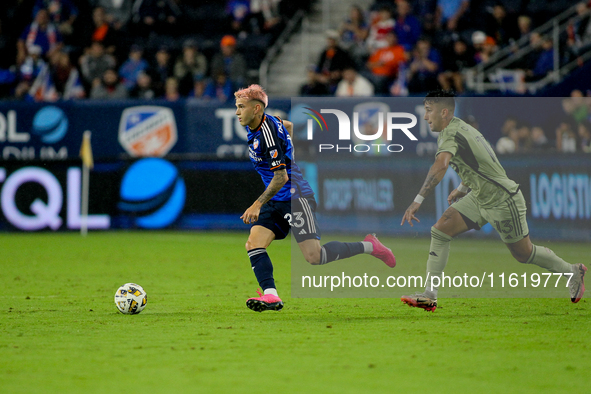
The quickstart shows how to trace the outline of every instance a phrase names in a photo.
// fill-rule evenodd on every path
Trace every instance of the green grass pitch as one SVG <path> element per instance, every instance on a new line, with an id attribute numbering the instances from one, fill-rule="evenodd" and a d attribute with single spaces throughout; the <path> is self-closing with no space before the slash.
<path id="1" fill-rule="evenodd" d="M 245 308 L 245 299 L 254 295 L 257 285 L 244 249 L 247 233 L 108 232 L 91 234 L 84 239 L 77 234 L 0 234 L 0 393 L 96 393 L 119 392 L 150 393 L 478 393 L 575 393 L 591 392 L 589 372 L 591 365 L 591 303 L 585 298 L 575 305 L 570 303 L 567 290 L 563 299 L 447 299 L 441 294 L 440 307 L 433 314 L 403 305 L 398 298 L 310 299 L 290 298 L 290 241 L 276 242 L 269 249 L 281 295 L 285 303 L 284 311 L 256 313 Z M 137 316 L 120 315 L 113 302 L 114 291 L 125 282 L 138 282 L 149 294 L 147 309 Z M 475 250 L 492 265 L 511 258 L 500 242 L 454 239 L 451 256 L 458 262 Z M 429 240 L 425 238 L 381 239 L 395 250 L 399 265 L 418 255 L 426 262 Z M 588 262 L 590 248 L 588 244 L 548 243 L 550 247 L 569 262 Z M 370 256 L 359 256 L 358 264 L 372 264 Z"/>

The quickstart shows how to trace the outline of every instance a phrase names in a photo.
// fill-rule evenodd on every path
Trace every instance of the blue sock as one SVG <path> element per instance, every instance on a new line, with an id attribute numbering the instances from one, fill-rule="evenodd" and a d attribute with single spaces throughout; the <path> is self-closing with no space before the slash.
<path id="1" fill-rule="evenodd" d="M 364 247 L 361 242 L 345 243 L 343 242 L 333 241 L 329 242 L 322 246 L 321 251 L 321 260 L 320 264 L 325 264 L 333 261 L 351 257 L 360 254 L 364 253 Z"/>
<path id="2" fill-rule="evenodd" d="M 247 251 L 248 255 L 250 259 L 252 268 L 255 275 L 260 286 L 263 291 L 269 288 L 275 288 L 275 284 L 273 276 L 273 268 L 272 263 L 267 253 L 265 248 L 257 248 Z"/>

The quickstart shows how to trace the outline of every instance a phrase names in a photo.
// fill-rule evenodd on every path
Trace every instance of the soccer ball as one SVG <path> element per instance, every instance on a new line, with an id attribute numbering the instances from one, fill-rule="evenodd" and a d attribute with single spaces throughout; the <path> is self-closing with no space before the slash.
<path id="1" fill-rule="evenodd" d="M 132 283 L 126 283 L 118 289 L 115 295 L 114 300 L 118 310 L 124 314 L 139 314 L 145 307 L 147 303 L 147 295 L 144 289 L 140 285 Z"/>

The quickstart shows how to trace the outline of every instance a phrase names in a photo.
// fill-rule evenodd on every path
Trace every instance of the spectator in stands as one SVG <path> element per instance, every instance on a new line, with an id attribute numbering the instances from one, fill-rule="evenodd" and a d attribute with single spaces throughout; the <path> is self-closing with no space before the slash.
<path id="1" fill-rule="evenodd" d="M 52 71 L 52 76 L 57 92 L 62 96 L 63 96 L 71 79 L 73 73 L 77 73 L 75 67 L 71 64 L 70 57 L 67 52 L 61 51 L 55 53 L 50 60 Z"/>
<path id="2" fill-rule="evenodd" d="M 280 34 L 282 23 L 282 19 L 280 15 L 278 6 L 280 1 L 274 0 L 250 0 L 250 14 L 248 18 L 251 29 L 251 33 L 256 34 L 269 34 L 276 35 Z"/>
<path id="3" fill-rule="evenodd" d="M 42 50 L 40 46 L 36 45 L 31 45 L 28 49 L 28 54 L 25 60 L 19 69 L 19 79 L 22 81 L 26 81 L 31 82 L 35 80 L 39 74 L 42 68 L 46 66 L 46 62 L 41 58 Z"/>
<path id="4" fill-rule="evenodd" d="M 540 34 L 536 32 L 529 33 L 529 48 L 532 50 L 526 54 L 520 59 L 519 59 L 512 64 L 510 68 L 517 68 L 523 70 L 530 70 L 534 69 L 539 58 L 543 50 L 542 45 L 542 38 Z M 513 50 L 517 50 L 516 46 Z"/>
<path id="5" fill-rule="evenodd" d="M 426 38 L 422 38 L 418 41 L 413 53 L 412 58 L 409 65 L 407 79 L 408 77 L 408 90 L 412 93 L 419 93 L 438 89 L 437 76 L 441 67 L 441 58 L 438 51 L 431 47 L 430 41 Z"/>
<path id="6" fill-rule="evenodd" d="M 339 30 L 340 43 L 343 49 L 345 49 L 355 59 L 356 63 L 361 63 L 363 58 L 367 56 L 367 48 L 365 44 L 369 32 L 368 27 L 363 10 L 358 5 L 353 5 L 350 10 L 348 19 L 342 24 Z"/>
<path id="7" fill-rule="evenodd" d="M 495 148 L 497 153 L 502 155 L 507 154 L 511 154 L 515 153 L 516 149 L 516 144 L 513 138 L 512 138 L 508 136 L 502 136 L 497 142 Z M 516 140 L 516 136 L 515 134 L 515 138 Z"/>
<path id="8" fill-rule="evenodd" d="M 178 30 L 178 19 L 182 14 L 181 10 L 175 1 L 167 0 L 139 0 L 134 3 L 132 14 L 132 19 L 135 24 L 137 34 L 144 37 L 154 33 L 160 35 L 171 36 L 175 35 L 175 30 Z"/>
<path id="9" fill-rule="evenodd" d="M 161 46 L 156 53 L 154 57 L 154 63 L 149 71 L 152 81 L 152 85 L 158 97 L 164 96 L 166 80 L 173 75 L 173 66 L 170 60 L 171 56 L 170 55 L 169 48 L 165 46 Z"/>
<path id="10" fill-rule="evenodd" d="M 143 71 L 138 73 L 135 86 L 133 88 L 130 92 L 130 97 L 139 99 L 148 100 L 154 99 L 156 96 L 154 89 L 152 87 L 152 81 L 150 75 Z"/>
<path id="11" fill-rule="evenodd" d="M 564 98 L 562 101 L 562 106 L 565 113 L 569 115 L 578 125 L 587 119 L 590 111 L 591 110 L 590 105 L 591 104 L 588 98 L 584 97 L 583 93 L 578 89 L 574 89 L 570 94 L 570 98 Z"/>
<path id="12" fill-rule="evenodd" d="M 501 3 L 497 3 L 492 8 L 492 12 L 487 15 L 486 26 L 485 32 L 488 36 L 492 37 L 499 46 L 502 47 L 509 44 L 510 40 L 517 38 L 517 33 L 515 30 L 515 22 L 507 14 L 505 7 Z"/>
<path id="13" fill-rule="evenodd" d="M 531 33 L 532 21 L 530 17 L 526 15 L 520 15 L 517 19 L 517 24 L 518 34 L 516 38 L 519 39 L 527 36 Z"/>
<path id="14" fill-rule="evenodd" d="M 224 73 L 217 73 L 207 84 L 203 96 L 203 98 L 211 100 L 216 100 L 222 103 L 226 103 L 234 99 L 233 92 L 234 94 L 234 89 L 231 82 Z"/>
<path id="15" fill-rule="evenodd" d="M 444 28 L 450 31 L 458 31 L 458 26 L 462 20 L 469 8 L 469 0 L 437 0 L 436 25 L 439 28 Z"/>
<path id="16" fill-rule="evenodd" d="M 397 76 L 399 65 L 407 60 L 407 55 L 403 46 L 399 45 L 396 34 L 392 31 L 386 34 L 387 46 L 376 50 L 370 57 L 367 63 L 367 67 L 371 72 L 370 76 L 376 87 L 377 94 L 386 94 L 389 87 Z"/>
<path id="17" fill-rule="evenodd" d="M 526 123 L 522 123 L 517 130 L 516 153 L 526 153 L 531 151 L 533 142 L 532 139 L 530 128 Z"/>
<path id="18" fill-rule="evenodd" d="M 211 65 L 211 75 L 218 75 L 222 73 L 228 76 L 231 83 L 235 86 L 243 86 L 246 81 L 246 63 L 244 57 L 236 51 L 236 40 L 232 35 L 227 35 L 222 38 L 220 45 L 221 52 L 218 53 L 213 57 Z"/>
<path id="19" fill-rule="evenodd" d="M 509 131 L 508 135 L 503 136 L 497 141 L 496 148 L 497 152 L 501 154 L 508 154 L 519 153 L 527 151 L 530 149 L 532 143 L 530 134 L 529 129 L 526 125 L 522 125 L 518 128 L 515 128 Z"/>
<path id="20" fill-rule="evenodd" d="M 354 63 L 350 56 L 338 44 L 338 31 L 330 30 L 326 32 L 327 40 L 327 46 L 321 54 L 317 65 L 320 81 L 328 85 L 330 91 L 333 92 L 336 90 L 336 86 L 342 77 L 342 71 L 346 68 L 352 67 Z"/>
<path id="21" fill-rule="evenodd" d="M 226 5 L 226 14 L 230 16 L 231 20 L 231 27 L 234 34 L 237 35 L 248 30 L 248 28 L 245 23 L 246 20 L 249 15 L 250 11 L 250 0 L 229 0 Z"/>
<path id="22" fill-rule="evenodd" d="M 472 35 L 472 41 L 475 51 L 474 58 L 475 64 L 483 63 L 487 63 L 490 59 L 492 55 L 498 50 L 495 40 L 491 37 L 486 36 L 484 32 L 480 31 L 475 31 Z"/>
<path id="23" fill-rule="evenodd" d="M 181 97 L 181 96 L 178 89 L 178 82 L 175 77 L 171 77 L 166 80 L 165 85 L 165 93 L 164 98 L 168 101 L 173 102 L 178 101 Z"/>
<path id="24" fill-rule="evenodd" d="M 589 97 L 585 97 L 579 89 L 575 89 L 570 93 L 570 98 L 566 98 L 562 100 L 562 105 L 565 112 L 578 124 L 582 123 L 588 119 L 591 111 L 591 100 Z"/>
<path id="25" fill-rule="evenodd" d="M 432 39 L 441 32 L 437 25 L 438 21 L 437 10 L 437 0 L 422 0 L 418 1 L 413 1 L 412 3 L 414 15 L 418 16 L 421 23 L 422 35 L 429 37 Z"/>
<path id="26" fill-rule="evenodd" d="M 207 72 L 207 58 L 198 50 L 197 43 L 193 40 L 186 40 L 183 45 L 183 49 L 182 53 L 178 58 L 174 67 L 174 75 L 179 84 L 179 91 L 182 96 L 188 95 L 191 90 L 193 90 L 194 81 L 197 79 L 203 79 Z"/>
<path id="27" fill-rule="evenodd" d="M 576 11 L 577 9 L 577 14 L 569 23 L 567 27 L 567 50 L 565 54 L 566 57 L 565 62 L 571 61 L 590 48 L 591 48 L 591 23 L 589 23 L 591 19 L 591 10 L 585 2 L 577 3 Z"/>
<path id="28" fill-rule="evenodd" d="M 106 20 L 114 29 L 119 31 L 125 28 L 131 17 L 134 0 L 95 0 L 95 6 L 100 7 L 104 10 Z"/>
<path id="29" fill-rule="evenodd" d="M 396 2 L 397 6 L 397 18 L 396 16 L 394 31 L 397 35 L 399 44 L 403 46 L 407 52 L 412 51 L 422 33 L 419 20 L 411 13 L 412 10 L 408 0 L 400 0 Z"/>
<path id="30" fill-rule="evenodd" d="M 517 130 L 518 126 L 518 120 L 515 116 L 510 116 L 505 119 L 505 120 L 501 128 L 501 132 L 503 136 L 510 136 L 512 132 Z"/>
<path id="31" fill-rule="evenodd" d="M 578 131 L 579 143 L 580 151 L 587 153 L 591 153 L 591 124 L 586 120 L 578 125 Z"/>
<path id="32" fill-rule="evenodd" d="M 37 13 L 34 20 L 22 33 L 17 43 L 17 64 L 22 64 L 26 58 L 28 53 L 28 49 L 33 45 L 38 45 L 41 49 L 41 57 L 48 58 L 55 52 L 60 51 L 63 46 L 62 38 L 56 26 L 50 23 L 47 9 L 40 9 Z"/>
<path id="33" fill-rule="evenodd" d="M 83 78 L 87 85 L 97 85 L 107 70 L 115 67 L 116 63 L 115 58 L 111 55 L 106 53 L 103 44 L 97 41 L 98 42 L 93 42 L 87 53 L 80 57 L 80 67 Z"/>
<path id="34" fill-rule="evenodd" d="M 467 68 L 473 67 L 475 63 L 473 54 L 468 51 L 468 46 L 462 39 L 458 39 L 453 44 L 453 51 L 443 58 L 443 71 L 438 76 L 438 81 L 443 90 L 449 90 L 453 88 L 457 93 L 462 93 L 464 90 L 464 84 L 462 71 Z"/>
<path id="35" fill-rule="evenodd" d="M 28 50 L 28 54 L 24 61 L 18 69 L 16 91 L 19 92 L 17 97 L 23 97 L 31 88 L 38 76 L 45 67 L 47 67 L 47 63 L 41 58 L 41 48 L 37 45 L 31 45 Z"/>
<path id="36" fill-rule="evenodd" d="M 530 70 L 526 70 L 526 81 L 530 82 L 539 80 L 545 77 L 548 73 L 552 71 L 554 67 L 554 56 L 553 43 L 551 37 L 543 37 L 541 45 L 542 51 L 536 61 L 534 68 Z"/>
<path id="37" fill-rule="evenodd" d="M 388 6 L 382 6 L 378 11 L 375 18 L 372 22 L 369 30 L 369 34 L 366 44 L 370 53 L 371 53 L 387 45 L 386 35 L 395 28 L 395 21 L 392 16 L 392 9 Z"/>
<path id="38" fill-rule="evenodd" d="M 556 148 L 558 152 L 567 153 L 575 153 L 577 149 L 577 136 L 573 127 L 572 123 L 568 121 L 562 121 L 556 130 Z"/>
<path id="39" fill-rule="evenodd" d="M 511 154 L 516 152 L 518 145 L 519 136 L 518 127 L 518 121 L 514 116 L 509 116 L 504 122 L 501 128 L 502 137 L 497 141 L 496 146 L 496 151 L 500 154 Z"/>
<path id="40" fill-rule="evenodd" d="M 128 91 L 120 80 L 116 70 L 111 68 L 105 71 L 100 82 L 95 84 L 92 88 L 90 95 L 90 99 L 126 99 L 128 96 Z"/>
<path id="41" fill-rule="evenodd" d="M 482 53 L 484 44 L 486 40 L 486 34 L 482 31 L 474 31 L 471 36 L 472 47 L 474 48 L 474 59 L 475 63 L 479 63 L 483 62 L 482 57 Z"/>
<path id="42" fill-rule="evenodd" d="M 192 91 L 190 92 L 188 97 L 195 98 L 202 98 L 205 92 L 206 84 L 206 80 L 203 78 L 197 78 L 194 82 L 194 86 Z"/>
<path id="43" fill-rule="evenodd" d="M 300 96 L 325 96 L 330 94 L 329 89 L 327 85 L 321 82 L 316 71 L 316 65 L 309 65 L 307 68 L 307 82 L 301 86 L 300 91 Z"/>
<path id="44" fill-rule="evenodd" d="M 115 53 L 118 36 L 115 30 L 111 26 L 108 21 L 105 13 L 105 9 L 101 7 L 95 7 L 92 12 L 92 22 L 93 24 L 90 36 L 87 39 L 87 45 L 89 45 L 93 42 L 101 42 L 103 45 L 107 53 L 111 54 Z"/>
<path id="45" fill-rule="evenodd" d="M 536 152 L 548 150 L 550 146 L 549 142 L 542 127 L 538 126 L 534 126 L 536 127 L 532 127 L 531 132 L 532 146 L 532 150 Z"/>
<path id="46" fill-rule="evenodd" d="M 148 65 L 147 61 L 143 57 L 143 49 L 139 45 L 133 44 L 130 48 L 129 56 L 127 60 L 122 64 L 119 70 L 119 74 L 126 89 L 130 90 L 134 88 L 138 79 L 138 75 L 148 69 Z"/>
<path id="47" fill-rule="evenodd" d="M 353 68 L 349 67 L 344 70 L 342 80 L 338 83 L 335 95 L 338 97 L 366 97 L 374 95 L 374 88 L 370 81 L 361 75 Z"/>
<path id="48" fill-rule="evenodd" d="M 39 10 L 44 9 L 48 10 L 49 21 L 56 26 L 59 31 L 62 35 L 67 37 L 73 35 L 73 25 L 78 15 L 78 10 L 71 0 L 36 0 L 33 10 L 33 16 L 35 16 Z"/>

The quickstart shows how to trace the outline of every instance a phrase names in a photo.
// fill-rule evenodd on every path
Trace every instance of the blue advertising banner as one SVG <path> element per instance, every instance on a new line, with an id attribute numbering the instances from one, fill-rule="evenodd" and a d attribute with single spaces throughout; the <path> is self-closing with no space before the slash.
<path id="1" fill-rule="evenodd" d="M 193 100 L 182 100 L 174 103 L 163 101 L 92 101 L 62 102 L 49 104 L 17 102 L 0 102 L 0 157 L 4 160 L 45 161 L 62 160 L 78 157 L 83 131 L 91 130 L 94 158 L 100 160 L 111 160 L 132 157 L 164 157 L 168 155 L 175 157 L 189 157 L 193 155 L 201 155 L 228 158 L 246 158 L 246 130 L 237 122 L 233 105 L 220 106 L 216 103 Z M 266 112 L 286 118 L 289 112 L 290 100 L 272 100 Z"/>
<path id="2" fill-rule="evenodd" d="M 330 232 L 355 232 L 357 228 L 398 235 L 429 234 L 430 228 L 448 207 L 447 198 L 450 192 L 460 184 L 460 177 L 450 167 L 442 181 L 435 189 L 435 193 L 425 199 L 418 214 L 422 223 L 416 223 L 412 229 L 407 226 L 400 226 L 402 215 L 420 189 L 433 161 L 428 159 L 413 159 L 401 161 L 374 160 L 307 163 L 303 167 L 307 169 L 312 168 L 313 177 L 308 176 L 317 193 L 319 219 L 324 230 Z M 518 183 L 527 203 L 527 219 L 532 238 L 583 241 L 591 241 L 591 155 L 538 155 L 502 157 L 501 162 L 509 177 Z M 472 235 L 499 237 L 488 223 L 481 231 L 471 231 Z"/>
<path id="3" fill-rule="evenodd" d="M 247 159 L 248 148 L 245 129 L 237 123 L 234 106 L 194 100 L 176 102 L 96 101 L 66 102 L 48 105 L 16 102 L 0 103 L 0 153 L 4 163 L 0 167 L 0 230 L 74 230 L 80 227 L 80 163 L 78 157 L 83 132 L 90 129 L 96 166 L 91 176 L 90 229 L 139 228 L 222 229 L 245 228 L 237 218 L 263 190 L 263 184 Z M 424 120 L 423 98 L 359 100 L 301 98 L 294 104 L 287 100 L 272 100 L 267 112 L 293 121 L 296 157 L 316 194 L 320 224 L 325 232 L 355 232 L 364 229 L 399 235 L 428 234 L 431 226 L 447 207 L 447 195 L 461 181 L 452 169 L 420 208 L 421 222 L 411 229 L 399 225 L 404 211 L 421 187 L 437 149 L 437 134 L 430 131 Z M 502 155 L 498 156 L 509 177 L 519 183 L 528 204 L 528 220 L 533 237 L 570 240 L 591 240 L 591 156 L 580 153 L 561 154 L 549 149 L 534 154 Z M 516 115 L 520 121 L 541 124 L 549 132 L 567 116 L 579 113 L 580 103 L 571 99 L 542 99 L 524 102 L 513 99 L 461 100 L 455 114 L 477 117 L 486 136 L 495 135 L 508 116 Z M 476 235 L 498 237 L 488 224 Z M 342 107 L 347 119 L 336 111 L 337 104 Z"/>
<path id="4" fill-rule="evenodd" d="M 240 219 L 241 213 L 249 207 L 264 190 L 264 185 L 248 161 L 170 161 L 160 158 L 143 158 L 138 160 L 103 162 L 96 163 L 90 174 L 89 207 L 88 228 L 92 230 L 125 229 L 249 229 Z M 43 164 L 14 161 L 0 165 L 0 231 L 52 231 L 79 230 L 81 226 L 81 197 L 82 173 L 79 163 L 70 159 Z"/>
<path id="5" fill-rule="evenodd" d="M 133 157 L 208 158 L 247 158 L 246 131 L 237 121 L 234 105 L 197 100 L 163 101 L 101 101 L 90 100 L 51 103 L 0 102 L 0 157 L 4 160 L 30 160 L 53 161 L 77 157 L 83 132 L 89 129 L 92 133 L 93 152 L 97 160 L 110 160 Z M 437 149 L 436 134 L 431 132 L 424 118 L 423 97 L 409 98 L 339 99 L 318 98 L 272 99 L 266 112 L 294 122 L 294 139 L 301 145 L 300 154 L 306 156 L 311 121 L 315 144 L 325 143 L 324 152 L 330 154 L 328 133 L 338 132 L 340 126 L 339 119 L 333 112 L 325 112 L 329 106 L 347 110 L 353 146 L 357 156 L 380 156 L 388 150 L 405 155 L 432 156 Z M 456 115 L 479 122 L 478 128 L 493 145 L 501 137 L 503 124 L 508 117 L 531 126 L 542 125 L 549 139 L 553 131 L 565 115 L 561 98 L 489 98 L 483 99 L 459 98 Z M 378 127 L 382 118 L 383 137 L 368 140 Z M 332 147 L 332 152 L 344 152 L 348 144 Z"/>
<path id="6" fill-rule="evenodd" d="M 91 174 L 90 186 L 89 229 L 118 229 L 125 228 L 148 229 L 249 229 L 238 218 L 264 190 L 264 185 L 248 161 L 172 161 L 159 158 L 144 158 L 139 160 L 98 162 Z M 420 188 L 433 160 L 429 158 L 412 158 L 395 162 L 377 158 L 361 161 L 300 162 L 301 166 L 316 195 L 318 206 L 317 214 L 323 234 L 371 231 L 399 236 L 429 235 L 431 227 L 447 207 L 447 196 L 461 181 L 451 168 L 436 189 L 424 202 L 418 214 L 421 221 L 412 228 L 400 225 L 402 215 Z M 519 183 L 527 204 L 527 218 L 532 238 L 583 241 L 591 241 L 591 155 L 533 155 L 524 157 L 503 158 L 502 163 L 509 177 Z M 42 164 L 14 161 L 0 165 L 0 231 L 52 231 L 75 230 L 80 229 L 81 170 L 77 161 L 68 160 Z M 488 224 L 480 231 L 469 232 L 474 236 L 498 238 L 495 230 Z"/>

